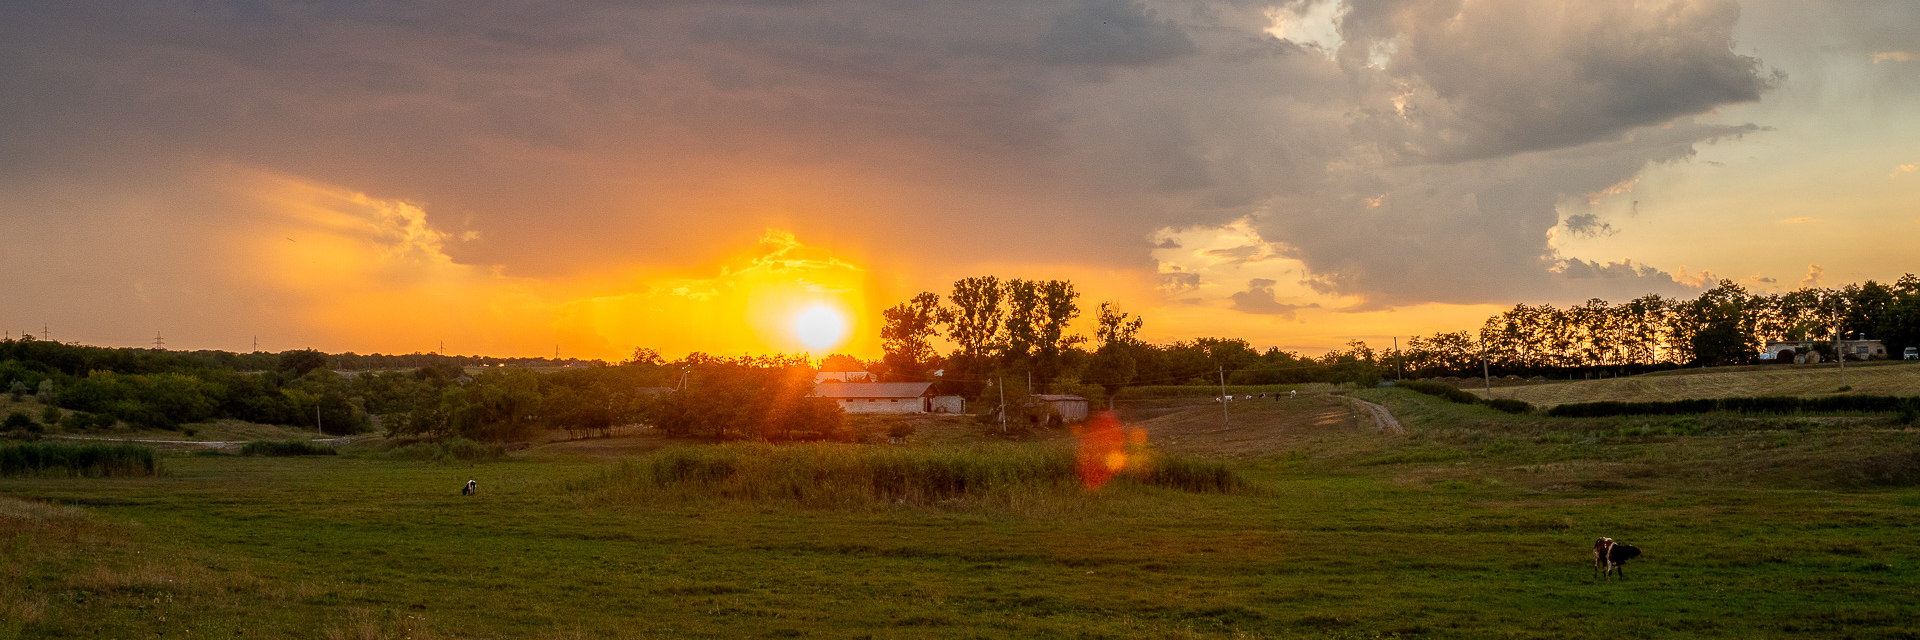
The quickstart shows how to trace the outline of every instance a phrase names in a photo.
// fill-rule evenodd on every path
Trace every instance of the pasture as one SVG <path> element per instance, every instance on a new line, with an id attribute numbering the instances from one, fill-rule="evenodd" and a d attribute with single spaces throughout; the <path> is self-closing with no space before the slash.
<path id="1" fill-rule="evenodd" d="M 1511 386 L 1494 385 L 1492 397 L 1519 399 L 1540 407 L 1579 402 L 1610 401 L 1629 402 L 1755 396 L 1791 396 L 1806 397 L 1846 393 L 1903 396 L 1920 395 L 1920 362 L 1900 361 L 1849 363 L 1845 368 L 1846 391 L 1841 391 L 1841 372 L 1838 364 L 1804 365 L 1762 365 L 1673 370 L 1628 377 L 1572 381 L 1550 381 L 1542 384 Z M 1486 391 L 1470 379 L 1460 384 L 1463 389 L 1485 397 Z"/>
<path id="2" fill-rule="evenodd" d="M 158 477 L 0 478 L 0 637 L 349 638 L 933 638 L 1814 637 L 1907 638 L 1920 634 L 1920 489 L 1854 470 L 1920 451 L 1920 434 L 1886 417 L 1707 416 L 1589 419 L 1514 416 L 1389 388 L 1352 394 L 1392 408 L 1406 433 L 1379 430 L 1326 388 L 1290 401 L 1232 403 L 1226 410 L 1201 398 L 1184 405 L 1157 396 L 1123 414 L 1154 450 L 1222 461 L 1248 485 L 1238 492 L 1190 491 L 1144 483 L 1036 483 L 989 500 L 772 500 L 762 491 L 649 490 L 632 479 L 685 459 L 737 459 L 752 453 L 647 437 L 542 445 L 497 462 L 420 461 L 361 454 L 304 457 L 168 456 Z M 1048 455 L 1075 438 L 1064 432 L 1032 442 L 980 446 L 954 435 L 976 427 L 959 419 L 887 456 L 991 467 L 974 459 Z M 1619 582 L 1591 578 L 1590 547 L 1603 534 L 1645 550 Z M 848 445 L 791 445 L 775 456 L 837 459 Z M 466 479 L 478 479 L 479 496 L 459 495 Z"/>

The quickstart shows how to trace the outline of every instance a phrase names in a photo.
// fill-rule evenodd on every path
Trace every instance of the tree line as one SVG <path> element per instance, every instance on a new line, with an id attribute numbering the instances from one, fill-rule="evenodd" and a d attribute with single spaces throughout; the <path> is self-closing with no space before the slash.
<path id="1" fill-rule="evenodd" d="M 1407 374 L 1421 376 L 1478 374 L 1483 364 L 1504 374 L 1537 374 L 1581 370 L 1641 371 L 1682 366 L 1713 366 L 1755 363 L 1769 341 L 1815 341 L 1813 347 L 1832 359 L 1831 340 L 1878 338 L 1896 359 L 1906 347 L 1920 346 L 1920 278 L 1908 273 L 1891 285 L 1868 281 L 1839 288 L 1809 287 L 1783 293 L 1761 295 L 1725 279 L 1692 300 L 1648 295 L 1617 305 L 1598 298 L 1566 307 L 1520 305 L 1487 319 L 1477 332 L 1456 331 L 1411 338 L 1400 353 L 1388 350 L 1375 356 L 1384 366 L 1402 366 Z"/>

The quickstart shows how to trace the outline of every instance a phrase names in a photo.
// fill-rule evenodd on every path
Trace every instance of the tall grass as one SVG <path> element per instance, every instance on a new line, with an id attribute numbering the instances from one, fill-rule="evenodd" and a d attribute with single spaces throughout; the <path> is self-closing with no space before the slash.
<path id="1" fill-rule="evenodd" d="M 781 502 L 828 508 L 883 504 L 928 505 L 978 503 L 1006 504 L 1088 491 L 1075 450 L 1064 447 L 1004 446 L 943 449 L 898 449 L 826 444 L 793 446 L 730 444 L 675 449 L 623 464 L 600 480 L 580 484 L 579 489 L 602 490 L 627 499 L 643 500 L 667 493 L 754 502 Z M 1244 479 L 1220 462 L 1133 454 L 1127 467 L 1115 474 L 1109 486 L 1156 486 L 1197 492 L 1238 492 L 1248 487 Z"/>
<path id="2" fill-rule="evenodd" d="M 152 476 L 158 473 L 157 455 L 152 447 L 127 444 L 65 443 L 49 442 L 0 445 L 0 477 L 23 476 L 109 477 L 122 476 Z"/>
<path id="3" fill-rule="evenodd" d="M 390 458 L 404 460 L 417 460 L 441 462 L 467 462 L 496 461 L 506 458 L 505 446 L 497 443 L 480 443 L 464 438 L 452 438 L 437 442 L 421 442 L 409 444 L 389 450 L 386 454 Z"/>
<path id="4" fill-rule="evenodd" d="M 337 451 L 333 447 L 306 440 L 293 439 L 284 441 L 252 441 L 242 446 L 241 455 L 250 456 L 291 456 L 336 455 Z"/>

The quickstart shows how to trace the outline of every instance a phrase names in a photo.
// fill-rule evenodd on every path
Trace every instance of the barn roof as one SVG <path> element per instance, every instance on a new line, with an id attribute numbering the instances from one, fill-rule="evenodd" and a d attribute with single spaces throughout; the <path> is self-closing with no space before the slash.
<path id="1" fill-rule="evenodd" d="M 839 382 L 835 383 L 816 385 L 814 392 L 814 396 L 830 398 L 917 398 L 926 394 L 932 383 L 928 382 L 878 383 L 852 382 Z"/>

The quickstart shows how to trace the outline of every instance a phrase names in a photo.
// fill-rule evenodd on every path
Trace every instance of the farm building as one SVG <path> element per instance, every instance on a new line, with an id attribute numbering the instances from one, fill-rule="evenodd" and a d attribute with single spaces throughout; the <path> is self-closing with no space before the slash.
<path id="1" fill-rule="evenodd" d="M 964 399 L 958 396 L 936 396 L 931 393 L 932 383 L 922 382 L 888 383 L 860 382 L 821 382 L 815 386 L 812 396 L 833 399 L 847 413 L 962 413 L 965 409 Z"/>
<path id="2" fill-rule="evenodd" d="M 1766 346 L 1766 351 L 1758 356 L 1763 361 L 1810 363 L 1818 362 L 1815 351 L 1815 345 L 1833 345 L 1833 341 L 1769 341 Z M 1841 352 L 1846 354 L 1849 360 L 1875 360 L 1886 359 L 1888 355 L 1887 349 L 1881 340 L 1840 340 Z M 1783 353 L 1788 355 L 1782 359 Z"/>
<path id="3" fill-rule="evenodd" d="M 1034 400 L 1043 403 L 1053 410 L 1058 411 L 1063 421 L 1070 423 L 1085 421 L 1089 415 L 1089 404 L 1086 398 L 1074 395 L 1037 394 L 1030 397 Z"/>

